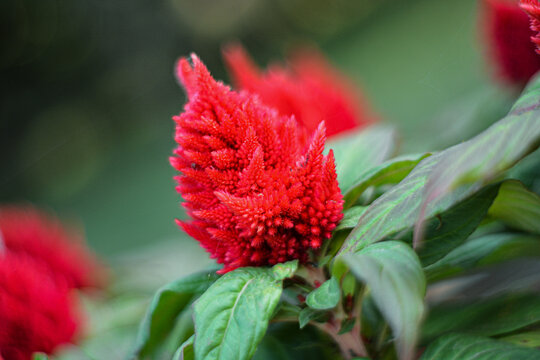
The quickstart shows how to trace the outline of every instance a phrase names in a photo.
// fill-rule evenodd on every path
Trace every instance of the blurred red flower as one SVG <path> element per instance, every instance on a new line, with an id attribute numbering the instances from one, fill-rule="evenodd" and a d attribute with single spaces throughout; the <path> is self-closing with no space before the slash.
<path id="1" fill-rule="evenodd" d="M 72 300 L 69 295 L 67 286 L 63 286 L 53 279 L 50 273 L 50 269 L 26 255 L 5 252 L 0 254 L 0 358 L 12 360 L 30 360 L 33 352 L 42 352 L 50 354 L 56 349 L 58 345 L 70 342 L 74 336 L 79 322 L 75 315 Z"/>
<path id="2" fill-rule="evenodd" d="M 529 16 L 531 20 L 530 27 L 534 33 L 531 37 L 531 41 L 536 45 L 536 52 L 540 55 L 540 5 L 537 0 L 521 0 L 520 5 L 522 9 L 526 11 Z"/>
<path id="3" fill-rule="evenodd" d="M 55 218 L 29 206 L 2 206 L 0 210 L 0 239 L 9 253 L 24 254 L 32 257 L 37 261 L 42 263 L 51 269 L 57 280 L 65 282 L 71 287 L 81 288 L 98 286 L 102 284 L 104 275 L 104 270 L 90 251 L 85 245 L 82 238 L 74 231 L 69 231 Z"/>
<path id="4" fill-rule="evenodd" d="M 182 114 L 173 118 L 176 123 L 176 141 L 178 145 L 171 160 L 173 167 L 182 173 L 177 179 L 179 184 L 177 188 L 185 200 L 184 206 L 193 220 L 189 223 L 179 221 L 179 225 L 194 238 L 220 263 L 225 264 L 222 274 L 238 267 L 270 265 L 294 259 L 304 262 L 308 260 L 308 250 L 319 248 L 324 239 L 328 239 L 342 216 L 343 199 L 337 183 L 333 153 L 323 156 L 325 137 L 324 123 L 320 124 L 308 142 L 304 130 L 290 117 L 280 115 L 273 109 L 262 104 L 257 97 L 245 92 L 236 92 L 214 79 L 198 58 L 192 55 L 192 65 L 184 58 L 179 61 L 177 73 L 190 98 Z"/>
<path id="5" fill-rule="evenodd" d="M 297 121 L 311 132 L 315 131 L 321 121 L 325 121 L 329 137 L 354 128 L 365 126 L 374 120 L 369 113 L 359 91 L 325 61 L 324 56 L 313 50 L 305 50 L 296 53 L 290 60 L 291 68 L 275 64 L 271 65 L 264 74 L 260 71 L 240 45 L 230 45 L 224 52 L 224 57 L 231 76 L 236 87 L 257 94 L 266 105 L 276 108 L 283 115 L 294 115 Z"/>
<path id="6" fill-rule="evenodd" d="M 535 47 L 531 40 L 536 34 L 531 30 L 529 25 L 530 21 L 527 15 L 519 6 L 519 0 L 484 0 L 483 5 L 483 24 L 489 44 L 490 57 L 494 59 L 494 63 L 501 79 L 506 82 L 520 87 L 524 86 L 527 82 L 540 68 L 540 57 L 535 51 Z M 522 7 L 534 8 L 533 2 L 536 3 L 536 0 L 532 1 L 522 1 Z"/>

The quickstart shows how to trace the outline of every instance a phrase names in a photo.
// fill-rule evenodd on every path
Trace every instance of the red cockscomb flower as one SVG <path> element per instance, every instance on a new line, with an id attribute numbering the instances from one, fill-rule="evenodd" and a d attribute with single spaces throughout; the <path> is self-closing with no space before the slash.
<path id="1" fill-rule="evenodd" d="M 76 331 L 78 322 L 75 316 L 67 286 L 62 286 L 52 279 L 49 269 L 28 256 L 6 252 L 0 255 L 0 358 L 12 360 L 30 360 L 33 352 L 42 352 L 50 354 L 60 345 L 71 341 Z"/>
<path id="2" fill-rule="evenodd" d="M 531 36 L 531 40 L 536 46 L 536 52 L 540 55 L 540 5 L 537 0 L 521 0 L 520 4 L 521 8 L 527 12 L 531 20 L 530 27 L 533 32 L 534 30 L 534 35 Z"/>
<path id="3" fill-rule="evenodd" d="M 294 115 L 297 121 L 302 124 L 311 132 L 315 131 L 321 121 L 325 121 L 327 128 L 327 135 L 331 136 L 358 127 L 363 127 L 372 121 L 371 116 L 365 111 L 366 107 L 358 91 L 325 61 L 323 56 L 312 50 L 297 53 L 291 60 L 291 69 L 275 64 L 270 66 L 266 73 L 262 74 L 240 45 L 231 45 L 224 52 L 224 57 L 234 83 L 239 88 L 259 95 L 262 101 L 267 105 L 275 108 L 283 115 Z"/>
<path id="4" fill-rule="evenodd" d="M 30 207 L 5 206 L 0 208 L 0 238 L 8 252 L 28 255 L 41 262 L 51 269 L 58 280 L 67 282 L 70 287 L 93 287 L 101 284 L 104 272 L 93 255 L 76 232 L 70 232 L 66 230 L 59 220 Z"/>
<path id="5" fill-rule="evenodd" d="M 483 20 L 486 34 L 489 40 L 490 50 L 490 55 L 495 61 L 499 75 L 505 82 L 523 87 L 527 82 L 540 68 L 540 57 L 535 51 L 535 47 L 530 38 L 535 35 L 529 26 L 530 21 L 527 15 L 519 6 L 519 0 L 484 0 Z M 530 8 L 535 7 L 531 3 L 537 1 L 522 1 L 522 7 L 528 6 Z"/>
<path id="6" fill-rule="evenodd" d="M 177 149 L 170 163 L 183 174 L 177 177 L 179 184 L 177 188 L 186 201 L 184 205 L 193 221 L 188 223 L 179 221 L 180 226 L 193 237 L 220 263 L 225 265 L 221 274 L 239 267 L 269 265 L 294 259 L 304 262 L 308 260 L 308 249 L 317 249 L 341 220 L 343 200 L 337 183 L 333 153 L 323 156 L 325 137 L 324 123 L 320 124 L 308 145 L 304 130 L 298 126 L 293 118 L 279 115 L 275 110 L 262 104 L 257 97 L 246 92 L 236 92 L 212 78 L 205 66 L 193 54 L 191 66 L 185 58 L 178 62 L 178 77 L 186 89 L 189 99 L 182 114 L 175 117 Z"/>

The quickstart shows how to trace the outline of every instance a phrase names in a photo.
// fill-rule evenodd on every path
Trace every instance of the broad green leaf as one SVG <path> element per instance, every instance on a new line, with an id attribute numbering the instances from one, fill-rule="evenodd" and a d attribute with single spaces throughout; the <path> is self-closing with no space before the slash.
<path id="1" fill-rule="evenodd" d="M 526 332 L 508 336 L 506 337 L 500 338 L 500 340 L 512 343 L 520 346 L 536 348 L 540 347 L 540 331 L 532 331 L 530 332 Z"/>
<path id="2" fill-rule="evenodd" d="M 515 359 L 524 360 L 535 360 L 540 358 L 540 351 L 535 349 L 531 349 L 484 337 L 460 334 L 451 334 L 442 337 L 430 344 L 422 356 L 420 360 L 474 360 L 506 360 Z"/>
<path id="3" fill-rule="evenodd" d="M 336 168 L 338 180 L 342 192 L 346 192 L 355 182 L 363 172 L 371 168 L 380 164 L 392 156 L 395 151 L 397 133 L 394 128 L 388 125 L 375 125 L 370 127 L 335 138 L 328 142 L 326 149 L 333 149 L 336 162 Z"/>
<path id="4" fill-rule="evenodd" d="M 173 360 L 194 360 L 195 358 L 193 346 L 194 339 L 194 335 L 193 335 L 179 347 L 175 354 L 173 358 Z"/>
<path id="5" fill-rule="evenodd" d="M 522 183 L 516 180 L 512 180 L 504 182 L 495 201 L 489 211 L 490 216 L 503 222 L 513 228 L 537 234 L 540 234 L 540 197 L 536 194 L 526 189 Z"/>
<path id="6" fill-rule="evenodd" d="M 303 309 L 302 309 L 299 314 L 299 325 L 300 329 L 304 328 L 310 321 L 314 320 L 318 320 L 325 316 L 326 312 L 311 308 L 312 307 L 307 307 Z"/>
<path id="7" fill-rule="evenodd" d="M 382 240 L 392 234 L 410 227 L 420 220 L 432 217 L 471 195 L 487 182 L 511 166 L 538 147 L 540 138 L 540 77 L 525 92 L 508 116 L 493 125 L 482 133 L 468 141 L 454 146 L 421 161 L 403 180 L 372 203 L 360 219 L 359 224 L 351 233 L 341 249 L 341 253 L 355 252 L 372 243 Z M 421 240 L 421 231 L 417 231 L 417 237 Z"/>
<path id="8" fill-rule="evenodd" d="M 315 289 L 307 296 L 306 301 L 307 305 L 311 308 L 318 310 L 325 310 L 334 308 L 338 304 L 341 294 L 338 282 L 337 282 L 336 278 L 333 277 L 328 280 Z"/>
<path id="9" fill-rule="evenodd" d="M 509 233 L 507 234 L 492 234 L 469 240 L 465 243 L 450 252 L 443 258 L 425 268 L 426 276 L 430 282 L 439 279 L 462 272 L 473 267 L 478 266 L 491 264 L 524 256 L 540 256 L 540 237 Z"/>
<path id="10" fill-rule="evenodd" d="M 344 195 L 345 203 L 344 208 L 347 208 L 353 205 L 360 196 L 371 186 L 378 186 L 392 184 L 397 184 L 407 176 L 421 160 L 431 155 L 428 153 L 418 155 L 412 155 L 402 156 L 389 160 L 382 164 L 366 171 L 356 180 L 354 185 L 347 190 Z"/>
<path id="11" fill-rule="evenodd" d="M 492 336 L 509 333 L 540 322 L 540 297 L 532 295 L 514 295 L 472 302 L 459 302 L 437 306 L 431 309 L 429 315 L 423 324 L 422 333 L 422 338 L 428 342 L 441 335 L 452 332 L 465 332 L 477 335 Z"/>
<path id="12" fill-rule="evenodd" d="M 377 244 L 373 244 L 356 253 L 346 254 L 343 258 L 356 277 L 367 285 L 376 304 L 391 328 L 395 337 L 400 358 L 410 358 L 415 346 L 424 309 L 423 299 L 425 294 L 426 283 L 419 259 L 412 249 L 407 244 L 397 241 L 386 241 Z"/>
<path id="13" fill-rule="evenodd" d="M 421 244 L 421 246 L 418 250 L 418 255 L 424 267 L 429 265 L 444 257 L 447 253 L 463 243 L 473 232 L 478 226 L 484 218 L 498 193 L 501 184 L 496 184 L 485 187 L 470 197 L 452 207 L 438 216 L 427 222 L 424 239 Z"/>
<path id="14" fill-rule="evenodd" d="M 235 360 L 249 359 L 253 356 L 258 344 L 266 332 L 270 318 L 274 312 L 282 292 L 282 282 L 284 278 L 292 275 L 297 268 L 297 261 L 293 261 L 270 268 L 240 268 L 226 274 L 216 281 L 194 304 L 195 341 L 194 347 L 197 360 L 206 360 L 213 359 L 224 360 L 228 359 Z"/>
<path id="15" fill-rule="evenodd" d="M 175 323 L 177 317 L 192 300 L 194 295 L 205 291 L 212 283 L 218 279 L 218 275 L 213 270 L 195 274 L 168 284 L 164 286 L 156 292 L 140 325 L 139 331 L 135 345 L 135 354 L 142 358 L 146 356 L 156 349 L 165 339 L 174 327 Z"/>
<path id="16" fill-rule="evenodd" d="M 357 226 L 359 220 L 367 208 L 368 207 L 362 206 L 354 206 L 344 211 L 344 216 L 338 226 L 335 230 L 338 231 L 340 230 L 353 228 Z"/>

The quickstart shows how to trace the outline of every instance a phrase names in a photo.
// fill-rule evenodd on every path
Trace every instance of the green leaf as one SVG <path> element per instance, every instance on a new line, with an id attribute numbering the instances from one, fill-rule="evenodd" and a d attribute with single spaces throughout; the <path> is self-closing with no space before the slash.
<path id="1" fill-rule="evenodd" d="M 529 332 L 525 332 L 501 338 L 500 340 L 515 344 L 520 346 L 536 348 L 540 347 L 540 331 L 533 331 Z"/>
<path id="2" fill-rule="evenodd" d="M 341 249 L 341 253 L 357 251 L 392 234 L 410 227 L 420 220 L 432 217 L 471 195 L 479 189 L 488 181 L 510 167 L 539 146 L 540 138 L 540 77 L 534 83 L 522 96 L 508 116 L 493 125 L 482 133 L 468 141 L 457 145 L 422 160 L 405 179 L 385 193 L 371 204 L 360 219 L 359 224 L 351 233 Z M 417 238 L 421 239 L 421 232 L 417 231 Z"/>
<path id="3" fill-rule="evenodd" d="M 272 268 L 240 268 L 226 274 L 216 281 L 194 304 L 195 341 L 194 346 L 196 359 L 200 360 L 215 359 L 223 360 L 230 359 L 239 360 L 251 358 L 265 333 L 270 319 L 279 301 L 282 291 L 282 279 L 293 274 L 297 266 L 297 260 L 284 264 L 280 264 Z"/>
<path id="4" fill-rule="evenodd" d="M 342 321 L 340 329 L 338 334 L 343 334 L 349 332 L 353 329 L 354 326 L 356 321 L 356 317 L 352 317 L 352 318 L 345 319 Z"/>
<path id="5" fill-rule="evenodd" d="M 44 353 L 34 353 L 32 359 L 33 360 L 47 360 L 50 358 Z"/>
<path id="6" fill-rule="evenodd" d="M 212 283 L 218 279 L 218 275 L 213 270 L 195 274 L 168 284 L 159 289 L 154 296 L 148 309 L 140 325 L 135 347 L 134 353 L 140 357 L 143 358 L 155 350 L 165 339 L 174 327 L 177 317 L 192 300 L 194 295 L 205 291 Z"/>
<path id="7" fill-rule="evenodd" d="M 540 297 L 532 295 L 513 295 L 473 302 L 459 302 L 436 306 L 431 309 L 422 329 L 422 337 L 425 341 L 429 341 L 443 334 L 453 332 L 465 332 L 477 335 L 492 336 L 504 334 L 518 330 L 530 325 L 540 322 Z"/>
<path id="8" fill-rule="evenodd" d="M 409 358 L 413 351 L 418 336 L 420 324 L 424 310 L 423 298 L 425 294 L 426 282 L 418 257 L 407 244 L 397 241 L 386 241 L 371 245 L 356 253 L 346 254 L 343 258 L 357 278 L 369 287 L 373 298 L 380 311 L 388 322 L 396 339 L 398 352 L 402 358 Z"/>
<path id="9" fill-rule="evenodd" d="M 345 203 L 344 208 L 351 207 L 365 191 L 367 189 L 372 186 L 378 186 L 392 184 L 397 184 L 407 176 L 421 160 L 431 155 L 430 153 L 425 153 L 420 155 L 412 155 L 402 156 L 389 160 L 382 164 L 366 171 L 356 180 L 354 185 L 347 190 L 344 195 Z"/>
<path id="10" fill-rule="evenodd" d="M 489 215 L 493 218 L 501 221 L 513 228 L 537 234 L 540 234 L 540 197 L 536 194 L 526 189 L 520 181 L 515 180 L 511 180 L 503 183 L 496 199 L 489 211 Z"/>
<path id="11" fill-rule="evenodd" d="M 334 308 L 338 304 L 341 294 L 337 279 L 333 277 L 328 280 L 315 289 L 307 296 L 306 301 L 307 305 L 311 308 L 318 310 L 325 310 Z"/>
<path id="12" fill-rule="evenodd" d="M 507 234 L 492 234 L 469 240 L 465 243 L 450 252 L 440 260 L 424 268 L 429 282 L 459 273 L 477 266 L 486 265 L 524 256 L 540 256 L 540 237 L 509 233 Z"/>
<path id="13" fill-rule="evenodd" d="M 194 335 L 193 335 L 181 345 L 174 355 L 173 360 L 193 360 L 195 359 L 194 348 L 193 350 Z"/>
<path id="14" fill-rule="evenodd" d="M 506 342 L 499 341 L 484 337 L 459 334 L 450 334 L 438 339 L 430 345 L 422 356 L 421 360 L 484 360 L 507 360 L 511 359 L 528 360 L 540 359 L 540 351 L 510 344 Z"/>
<path id="15" fill-rule="evenodd" d="M 314 320 L 318 320 L 324 317 L 326 313 L 326 312 L 318 310 L 309 307 L 305 307 L 307 308 L 302 309 L 299 314 L 299 325 L 300 329 L 303 329 L 310 321 Z"/>
<path id="16" fill-rule="evenodd" d="M 355 182 L 364 171 L 380 164 L 395 153 L 396 136 L 396 132 L 394 128 L 388 125 L 375 125 L 368 128 L 357 131 L 335 138 L 328 142 L 326 149 L 333 149 L 336 162 L 336 168 L 338 180 L 342 192 L 346 192 Z"/>
<path id="17" fill-rule="evenodd" d="M 425 236 L 418 251 L 418 255 L 424 267 L 430 265 L 443 257 L 450 251 L 463 243 L 473 232 L 478 226 L 484 218 L 498 193 L 501 184 L 497 184 L 488 186 L 429 221 L 426 226 Z"/>
<path id="18" fill-rule="evenodd" d="M 367 208 L 368 207 L 362 206 L 354 206 L 344 211 L 344 216 L 335 231 L 339 231 L 340 230 L 353 228 L 357 226 L 359 220 Z"/>

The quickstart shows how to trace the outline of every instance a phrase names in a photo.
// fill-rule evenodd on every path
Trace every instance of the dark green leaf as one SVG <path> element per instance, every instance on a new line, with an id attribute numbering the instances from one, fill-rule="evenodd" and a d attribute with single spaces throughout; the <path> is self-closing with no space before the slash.
<path id="1" fill-rule="evenodd" d="M 469 335 L 457 334 L 451 334 L 438 339 L 430 345 L 422 356 L 421 360 L 484 360 L 508 360 L 512 359 L 527 360 L 534 360 L 540 358 L 540 351 L 510 344 L 506 342 L 499 341 L 488 338 Z"/>
<path id="2" fill-rule="evenodd" d="M 222 360 L 230 359 L 239 360 L 251 358 L 265 333 L 270 319 L 279 301 L 282 291 L 282 282 L 284 278 L 292 275 L 297 268 L 297 261 L 277 265 L 273 268 L 240 268 L 226 274 L 216 281 L 194 304 L 195 340 L 194 346 L 196 359 L 201 360 L 213 359 Z"/>
<path id="3" fill-rule="evenodd" d="M 504 182 L 495 201 L 489 211 L 490 216 L 503 222 L 513 228 L 537 234 L 540 234 L 540 197 L 536 194 L 526 189 L 522 183 L 516 180 L 511 180 Z"/>
<path id="4" fill-rule="evenodd" d="M 393 127 L 386 125 L 376 125 L 371 127 L 350 133 L 328 142 L 326 149 L 333 149 L 336 162 L 336 168 L 338 179 L 342 192 L 345 192 L 359 177 L 364 171 L 380 164 L 395 153 L 396 133 Z"/>
<path id="5" fill-rule="evenodd" d="M 157 291 L 141 323 L 135 346 L 135 354 L 143 358 L 152 352 L 162 343 L 173 328 L 177 317 L 192 300 L 194 295 L 204 292 L 212 283 L 218 279 L 218 275 L 213 270 L 195 274 L 168 284 Z"/>
<path id="6" fill-rule="evenodd" d="M 342 321 L 339 333 L 337 334 L 343 334 L 349 332 L 353 329 L 354 326 L 356 321 L 356 317 L 352 317 L 354 318 L 345 319 Z"/>
<path id="7" fill-rule="evenodd" d="M 173 360 L 193 360 L 195 359 L 194 348 L 193 350 L 194 335 L 184 342 L 176 352 L 173 358 Z"/>
<path id="8" fill-rule="evenodd" d="M 362 206 L 355 206 L 345 210 L 343 219 L 335 230 L 338 231 L 340 230 L 353 228 L 357 226 L 359 220 L 367 208 L 368 207 Z"/>
<path id="9" fill-rule="evenodd" d="M 299 325 L 300 329 L 304 328 L 310 321 L 314 320 L 318 320 L 324 317 L 326 313 L 326 312 L 318 310 L 308 307 L 307 307 L 301 310 L 299 316 Z"/>
<path id="10" fill-rule="evenodd" d="M 397 184 L 407 176 L 421 160 L 431 155 L 428 153 L 418 155 L 411 155 L 398 157 L 387 161 L 380 165 L 370 169 L 365 172 L 356 180 L 354 185 L 350 187 L 344 195 L 345 203 L 344 208 L 347 208 L 353 205 L 359 197 L 363 194 L 365 190 L 372 186 L 378 186 L 392 184 Z"/>
<path id="11" fill-rule="evenodd" d="M 317 288 L 315 289 L 307 296 L 306 301 L 307 305 L 312 308 L 318 310 L 325 310 L 333 308 L 338 304 L 341 295 L 339 285 L 336 279 L 333 277 L 326 281 Z"/>
<path id="12" fill-rule="evenodd" d="M 540 331 L 532 331 L 530 332 L 526 332 L 512 335 L 506 337 L 500 338 L 500 340 L 512 343 L 520 346 L 536 348 L 540 347 Z"/>
<path id="13" fill-rule="evenodd" d="M 418 257 L 408 245 L 402 242 L 394 241 L 386 241 L 377 244 L 373 244 L 356 253 L 346 254 L 343 258 L 357 278 L 368 286 L 377 306 L 389 324 L 396 339 L 398 352 L 402 358 L 410 358 L 417 338 L 424 309 L 423 297 L 425 293 L 426 281 Z"/>
<path id="14" fill-rule="evenodd" d="M 430 218 L 466 198 L 482 187 L 484 183 L 510 167 L 530 152 L 538 147 L 540 139 L 540 82 L 538 78 L 531 87 L 522 96 L 509 115 L 469 141 L 462 143 L 422 160 L 405 179 L 385 193 L 371 204 L 361 218 L 358 225 L 351 233 L 343 245 L 341 253 L 357 251 L 370 244 L 382 240 L 392 234 L 410 227 L 419 220 Z M 417 237 L 421 240 L 421 232 L 417 230 Z"/>
<path id="15" fill-rule="evenodd" d="M 540 238 L 536 237 L 519 234 L 490 234 L 482 237 L 470 240 L 450 252 L 444 257 L 438 261 L 430 265 L 425 269 L 428 280 L 432 281 L 467 270 L 476 266 L 487 265 L 523 256 L 540 256 Z"/>

